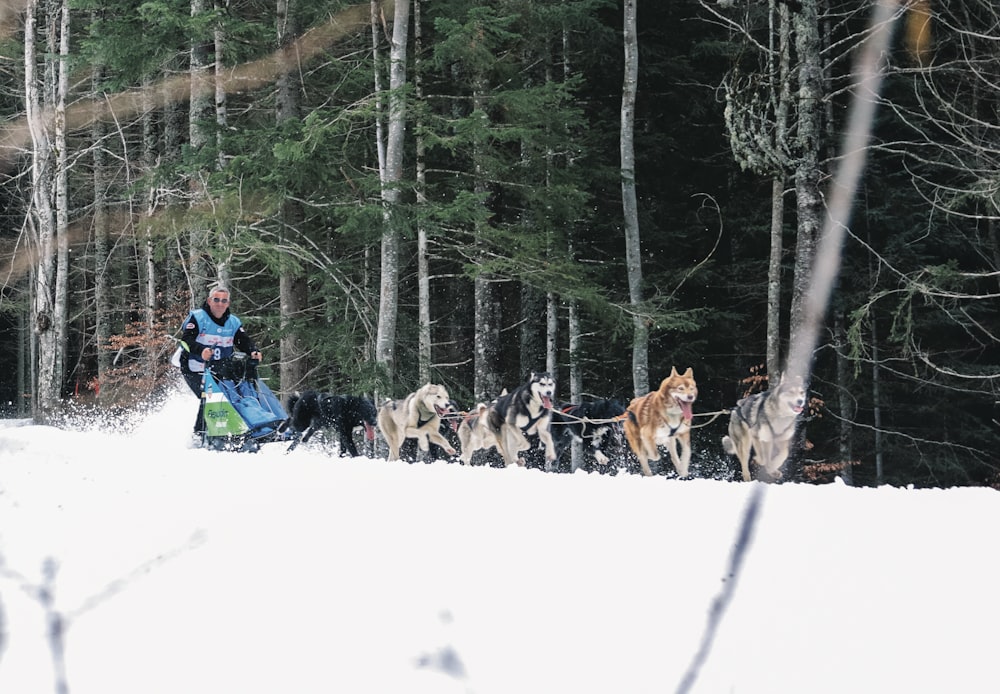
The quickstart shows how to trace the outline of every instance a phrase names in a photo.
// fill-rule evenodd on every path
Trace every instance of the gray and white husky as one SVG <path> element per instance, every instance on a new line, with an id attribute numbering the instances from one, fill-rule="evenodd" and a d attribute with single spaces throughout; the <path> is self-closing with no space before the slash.
<path id="1" fill-rule="evenodd" d="M 752 450 L 756 463 L 773 479 L 779 479 L 782 475 L 781 469 L 788 456 L 790 442 L 795 432 L 797 421 L 806 403 L 806 394 L 802 377 L 786 378 L 779 377 L 779 382 L 766 391 L 749 396 L 738 401 L 731 413 L 727 436 L 723 436 L 722 443 L 726 452 L 737 457 L 741 464 L 743 479 L 750 482 L 749 462 Z"/>
<path id="2" fill-rule="evenodd" d="M 527 381 L 509 393 L 501 395 L 489 408 L 486 413 L 489 428 L 496 440 L 496 447 L 503 457 L 506 465 L 523 464 L 518 453 L 531 448 L 526 436 L 537 435 L 544 446 L 547 467 L 551 467 L 556 459 L 556 450 L 551 434 L 551 417 L 556 388 L 555 381 L 548 372 L 537 373 L 533 372 Z"/>

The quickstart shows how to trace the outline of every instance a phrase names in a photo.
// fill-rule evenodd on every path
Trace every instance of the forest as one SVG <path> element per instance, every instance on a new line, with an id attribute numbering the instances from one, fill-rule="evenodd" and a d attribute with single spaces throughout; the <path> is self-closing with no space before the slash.
<path id="1" fill-rule="evenodd" d="M 466 410 L 541 370 L 554 374 L 562 402 L 612 397 L 624 403 L 655 388 L 673 367 L 693 369 L 699 387 L 694 474 L 734 480 L 738 465 L 720 447 L 726 410 L 780 375 L 803 314 L 852 97 L 861 89 L 855 60 L 870 39 L 877 4 L 891 13 L 892 45 L 880 58 L 883 79 L 871 136 L 842 251 L 842 264 L 811 363 L 809 408 L 786 478 L 818 483 L 999 487 L 1000 267 L 1000 10 L 992 0 L 797 0 L 369 0 L 147 0 L 12 0 L 0 8 L 0 412 L 44 421 L 73 406 L 112 411 L 152 399 L 177 377 L 168 362 L 184 318 L 219 283 L 232 291 L 233 307 L 265 354 L 262 372 L 282 399 L 304 389 L 399 398 L 427 381 L 443 384 Z"/>

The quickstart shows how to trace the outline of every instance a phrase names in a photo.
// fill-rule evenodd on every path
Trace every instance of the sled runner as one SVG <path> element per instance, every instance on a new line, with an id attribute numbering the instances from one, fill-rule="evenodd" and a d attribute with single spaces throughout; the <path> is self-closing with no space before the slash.
<path id="1" fill-rule="evenodd" d="M 288 416 L 278 399 L 269 388 L 257 375 L 257 361 L 242 353 L 235 353 L 232 357 L 208 362 L 204 374 L 202 390 L 205 430 L 202 436 L 202 446 L 216 450 L 256 452 L 263 443 L 282 439 L 285 435 L 279 430 Z"/>

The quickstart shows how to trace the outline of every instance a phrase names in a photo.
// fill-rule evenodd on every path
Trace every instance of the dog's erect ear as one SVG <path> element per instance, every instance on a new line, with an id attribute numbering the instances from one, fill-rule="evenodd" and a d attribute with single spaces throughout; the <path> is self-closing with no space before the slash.
<path id="1" fill-rule="evenodd" d="M 693 371 L 692 367 L 688 367 L 686 371 L 682 375 L 682 377 L 691 378 L 693 378 Z"/>
<path id="2" fill-rule="evenodd" d="M 675 366 L 672 366 L 670 375 L 671 377 L 675 377 L 679 376 Z"/>
<path id="3" fill-rule="evenodd" d="M 783 373 L 779 371 L 775 374 L 773 378 L 769 378 L 769 387 L 777 387 L 781 382 L 783 378 Z"/>

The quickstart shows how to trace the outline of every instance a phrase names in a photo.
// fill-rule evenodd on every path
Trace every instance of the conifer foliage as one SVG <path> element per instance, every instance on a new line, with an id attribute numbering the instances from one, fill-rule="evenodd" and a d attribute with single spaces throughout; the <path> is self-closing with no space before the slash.
<path id="1" fill-rule="evenodd" d="M 800 265 L 817 226 L 844 125 L 844 108 L 857 83 L 851 59 L 865 39 L 866 2 L 636 2 L 638 77 L 633 90 L 635 218 L 623 217 L 620 130 L 623 89 L 623 3 L 609 0 L 408 0 L 408 16 L 382 0 L 179 2 L 29 0 L 0 14 L 0 43 L 8 60 L 0 78 L 0 407 L 5 414 L 46 416 L 54 398 L 118 407 L 160 391 L 171 375 L 165 365 L 179 320 L 215 280 L 231 286 L 235 308 L 270 358 L 262 370 L 283 398 L 300 388 L 401 397 L 427 378 L 445 385 L 463 410 L 521 382 L 530 371 L 553 371 L 568 398 L 571 372 L 582 393 L 628 401 L 633 395 L 633 340 L 639 325 L 648 336 L 648 379 L 653 388 L 672 367 L 695 367 L 704 412 L 722 412 L 743 395 L 747 377 L 764 386 L 773 375 L 760 370 L 786 349 L 796 306 L 809 283 Z M 826 481 L 845 470 L 859 484 L 997 484 L 1000 238 L 996 187 L 999 14 L 989 0 L 899 3 L 897 35 L 842 270 L 811 380 L 813 408 L 797 453 L 801 480 Z M 694 473 L 731 478 L 736 468 L 721 461 L 722 419 L 708 421 L 695 437 Z M 629 287 L 625 223 L 638 226 L 641 288 Z M 394 253 L 389 327 L 384 255 Z M 396 138 L 387 176 L 386 145 L 390 126 Z M 396 16 L 406 16 L 409 33 L 393 32 Z"/>

